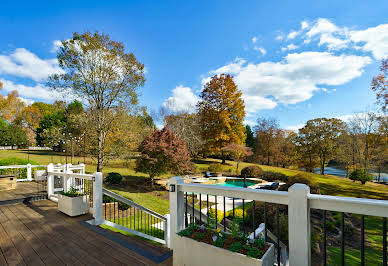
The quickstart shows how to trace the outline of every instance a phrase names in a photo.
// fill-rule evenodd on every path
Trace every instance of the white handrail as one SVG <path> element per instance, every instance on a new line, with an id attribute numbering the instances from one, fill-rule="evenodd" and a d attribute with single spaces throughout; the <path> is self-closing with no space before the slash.
<path id="1" fill-rule="evenodd" d="M 214 195 L 250 200 L 263 201 L 272 203 L 288 205 L 288 192 L 267 190 L 260 190 L 247 188 L 229 187 L 218 186 L 188 183 L 181 183 L 178 188 L 180 191 L 187 192 Z"/>
<path id="2" fill-rule="evenodd" d="M 76 178 L 80 179 L 93 180 L 93 178 L 94 176 L 90 174 L 84 174 L 72 173 L 54 172 L 49 172 L 47 173 L 48 175 L 59 176 L 69 178 Z"/>
<path id="3" fill-rule="evenodd" d="M 184 192 L 197 193 L 229 197 L 288 205 L 289 253 L 290 265 L 311 265 L 311 240 L 310 236 L 311 228 L 310 209 L 317 209 L 383 217 L 388 217 L 388 200 L 381 200 L 345 197 L 311 194 L 309 186 L 302 184 L 295 184 L 289 188 L 288 192 L 284 192 L 268 190 L 259 190 L 246 188 L 226 187 L 219 186 L 187 183 L 180 177 L 174 177 L 169 180 L 170 188 L 170 196 L 171 234 L 175 234 L 184 228 L 184 218 L 185 208 Z M 171 246 L 173 249 L 173 242 Z"/>

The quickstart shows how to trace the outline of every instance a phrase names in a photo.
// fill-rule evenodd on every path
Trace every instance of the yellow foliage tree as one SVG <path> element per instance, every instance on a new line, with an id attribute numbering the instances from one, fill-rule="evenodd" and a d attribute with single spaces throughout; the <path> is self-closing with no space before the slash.
<path id="1" fill-rule="evenodd" d="M 205 151 L 214 154 L 221 154 L 222 159 L 222 163 L 225 163 L 227 153 L 222 148 L 232 143 L 243 145 L 246 138 L 245 129 L 243 122 L 245 115 L 245 107 L 241 92 L 237 87 L 230 75 L 221 74 L 213 76 L 209 82 L 205 86 L 200 96 L 202 99 L 197 106 L 201 122 L 201 128 L 202 136 L 206 143 L 205 146 Z"/>

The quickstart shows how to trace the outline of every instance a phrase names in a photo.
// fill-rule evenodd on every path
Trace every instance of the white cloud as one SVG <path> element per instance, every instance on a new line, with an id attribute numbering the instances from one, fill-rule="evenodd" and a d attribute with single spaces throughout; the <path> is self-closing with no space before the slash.
<path id="1" fill-rule="evenodd" d="M 298 31 L 294 31 L 290 32 L 287 36 L 287 39 L 293 39 L 299 35 L 301 33 Z"/>
<path id="2" fill-rule="evenodd" d="M 264 55 L 268 52 L 262 47 L 256 46 L 254 48 L 255 51 L 259 51 L 262 55 Z"/>
<path id="3" fill-rule="evenodd" d="M 301 22 L 301 29 L 304 30 L 308 28 L 309 28 L 310 25 L 309 25 L 308 21 L 305 20 Z"/>
<path id="4" fill-rule="evenodd" d="M 69 99 L 69 93 L 65 93 L 63 94 L 51 91 L 50 89 L 46 87 L 41 84 L 38 84 L 34 86 L 28 86 L 21 84 L 16 84 L 13 82 L 8 80 L 0 79 L 0 80 L 3 84 L 3 90 L 8 93 L 15 90 L 18 92 L 19 96 L 23 98 L 27 101 L 34 101 L 31 99 L 36 99 L 40 100 L 49 101 L 56 99 L 63 98 L 63 95 L 66 95 L 66 98 Z"/>
<path id="5" fill-rule="evenodd" d="M 258 41 L 258 37 L 255 36 L 252 38 L 252 42 L 255 43 Z"/>
<path id="6" fill-rule="evenodd" d="M 191 89 L 192 88 L 182 86 L 178 86 L 172 90 L 172 96 L 167 99 L 163 102 L 162 106 L 175 113 L 189 112 L 190 113 L 194 112 L 195 110 L 196 105 L 199 100 L 199 97 L 194 94 Z"/>
<path id="7" fill-rule="evenodd" d="M 55 40 L 52 45 L 53 45 L 51 50 L 50 51 L 54 53 L 55 53 L 60 49 L 58 48 L 62 47 L 62 42 L 59 40 Z"/>
<path id="8" fill-rule="evenodd" d="M 255 113 L 258 111 L 266 109 L 272 109 L 276 107 L 277 103 L 274 101 L 270 99 L 260 96 L 247 95 L 243 95 L 243 99 L 245 104 L 245 109 L 248 114 L 251 113 Z"/>
<path id="9" fill-rule="evenodd" d="M 225 65 L 208 73 L 213 74 L 229 73 L 234 75 L 234 79 L 238 86 L 242 90 L 245 100 L 249 97 L 262 97 L 255 100 L 266 98 L 271 95 L 275 100 L 269 100 L 275 103 L 293 104 L 305 101 L 311 98 L 315 92 L 319 91 L 321 85 L 341 85 L 361 75 L 365 66 L 371 63 L 371 59 L 367 56 L 345 55 L 337 55 L 327 52 L 304 52 L 289 54 L 280 62 L 263 62 L 258 64 L 247 62 L 245 60 L 238 58 L 233 62 Z M 274 107 L 273 103 L 266 101 L 265 108 L 269 109 Z"/>
<path id="10" fill-rule="evenodd" d="M 298 125 L 290 126 L 289 126 L 284 129 L 296 132 L 298 132 L 299 129 L 303 128 L 305 124 L 296 124 Z"/>
<path id="11" fill-rule="evenodd" d="M 280 35 L 277 35 L 275 39 L 279 41 L 282 41 L 284 37 L 283 34 L 278 34 Z"/>
<path id="12" fill-rule="evenodd" d="M 362 50 L 371 52 L 376 59 L 382 59 L 388 57 L 388 24 L 382 24 L 375 27 L 369 28 L 365 30 L 355 31 L 350 31 L 350 38 L 353 42 L 357 43 L 361 43 L 360 47 Z"/>
<path id="13" fill-rule="evenodd" d="M 348 33 L 348 29 L 346 27 L 342 28 L 338 27 L 329 20 L 325 18 L 319 18 L 317 21 L 310 29 L 306 34 L 309 40 L 315 37 L 319 37 L 319 45 L 327 45 L 329 50 L 336 50 L 343 49 L 348 47 L 350 41 L 346 37 Z"/>
<path id="14" fill-rule="evenodd" d="M 299 46 L 291 43 L 292 44 L 287 45 L 286 47 L 282 47 L 281 50 L 283 52 L 289 50 L 289 51 L 297 49 Z"/>
<path id="15" fill-rule="evenodd" d="M 243 121 L 244 125 L 250 125 L 248 126 L 253 127 L 257 124 L 256 123 L 255 121 L 245 120 L 244 119 L 244 123 Z"/>
<path id="16" fill-rule="evenodd" d="M 374 59 L 382 59 L 388 57 L 388 24 L 381 24 L 375 27 L 371 27 L 363 30 L 350 30 L 346 27 L 339 27 L 329 20 L 325 18 L 319 18 L 311 27 L 309 31 L 305 35 L 304 43 L 308 43 L 315 39 L 319 40 L 318 46 L 326 45 L 329 50 L 338 50 L 347 48 L 351 48 L 357 50 L 361 50 L 365 52 L 372 52 Z"/>
<path id="17" fill-rule="evenodd" d="M 33 53 L 23 48 L 17 48 L 14 52 L 9 55 L 0 55 L 0 74 L 12 75 L 19 77 L 29 78 L 35 81 L 41 81 L 46 79 L 50 75 L 56 73 L 61 73 L 62 71 L 59 66 L 56 58 L 52 59 L 41 59 Z"/>

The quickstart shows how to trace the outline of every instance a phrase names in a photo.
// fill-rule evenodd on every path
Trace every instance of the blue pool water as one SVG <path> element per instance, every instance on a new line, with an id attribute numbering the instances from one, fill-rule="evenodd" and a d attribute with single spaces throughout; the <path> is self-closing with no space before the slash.
<path id="1" fill-rule="evenodd" d="M 225 181 L 227 182 L 216 183 L 211 185 L 223 186 L 230 187 L 244 187 L 244 182 L 242 181 Z M 247 183 L 247 187 L 251 186 L 256 184 L 257 183 L 248 182 L 247 180 L 246 185 Z"/>

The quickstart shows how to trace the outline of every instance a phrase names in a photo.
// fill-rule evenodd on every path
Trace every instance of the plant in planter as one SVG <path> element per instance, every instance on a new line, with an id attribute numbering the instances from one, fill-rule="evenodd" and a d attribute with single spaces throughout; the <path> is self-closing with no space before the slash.
<path id="1" fill-rule="evenodd" d="M 263 265 L 265 266 L 274 265 L 274 246 L 270 243 L 266 243 L 264 239 L 251 239 L 245 234 L 239 231 L 237 222 L 232 222 L 231 234 L 223 232 L 219 229 L 215 230 L 208 226 L 202 225 L 192 224 L 177 234 L 174 239 L 174 256 L 173 254 L 174 265 L 198 266 L 209 265 L 215 266 L 222 265 L 242 265 L 246 266 L 255 265 Z"/>
<path id="2" fill-rule="evenodd" d="M 78 189 L 73 186 L 70 186 L 70 188 L 67 192 L 63 192 L 60 194 L 58 194 L 58 210 L 72 217 L 81 215 L 85 214 L 89 212 L 89 199 L 88 195 L 80 193 L 79 193 Z"/>

